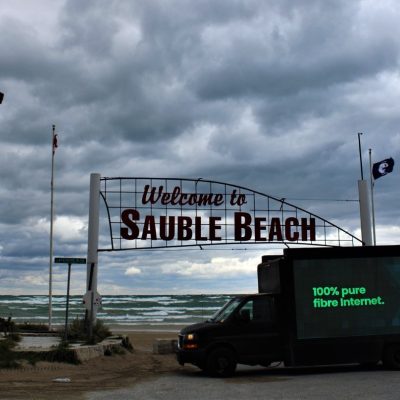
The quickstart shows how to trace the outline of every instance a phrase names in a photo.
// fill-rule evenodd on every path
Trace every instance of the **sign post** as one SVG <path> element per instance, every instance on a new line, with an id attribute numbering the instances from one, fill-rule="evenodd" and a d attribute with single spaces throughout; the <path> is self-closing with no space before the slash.
<path id="1" fill-rule="evenodd" d="M 68 320 L 69 304 L 70 284 L 71 266 L 73 263 L 76 264 L 86 264 L 86 259 L 84 258 L 55 258 L 54 262 L 57 263 L 67 263 L 68 265 L 68 270 L 67 287 L 66 308 L 65 324 L 64 337 L 64 341 L 67 341 L 68 337 Z"/>
<path id="2" fill-rule="evenodd" d="M 88 228 L 88 238 L 87 261 L 87 282 L 86 284 L 87 292 L 92 293 L 88 295 L 89 297 L 89 302 L 86 301 L 87 311 L 86 317 L 88 324 L 88 329 L 89 337 L 92 338 L 92 330 L 93 324 L 96 319 L 97 309 L 94 296 L 99 297 L 97 290 L 98 251 L 99 231 L 99 209 L 100 187 L 100 183 L 101 175 L 97 173 L 92 173 L 90 177 L 89 215 Z"/>

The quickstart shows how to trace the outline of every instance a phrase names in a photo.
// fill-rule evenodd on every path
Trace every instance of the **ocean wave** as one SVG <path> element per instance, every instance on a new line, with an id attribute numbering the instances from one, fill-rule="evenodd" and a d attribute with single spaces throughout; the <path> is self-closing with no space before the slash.
<path id="1" fill-rule="evenodd" d="M 32 321 L 41 320 L 48 320 L 48 317 L 46 316 L 35 316 L 34 318 L 30 318 L 17 316 L 18 317 L 14 317 L 11 319 L 16 320 L 34 320 Z"/>
<path id="2" fill-rule="evenodd" d="M 153 322 L 161 322 L 168 323 L 168 321 L 173 320 L 178 320 L 190 322 L 187 317 L 181 316 L 182 317 L 176 316 L 168 316 L 167 318 L 163 318 L 159 316 L 136 316 L 128 315 L 116 317 L 106 315 L 104 316 L 99 317 L 99 319 L 108 321 L 116 323 L 120 323 L 126 321 L 130 321 Z"/>
<path id="3" fill-rule="evenodd" d="M 184 312 L 197 311 L 208 310 L 212 311 L 220 309 L 220 307 L 215 307 L 217 306 L 211 307 L 159 307 L 155 306 L 151 307 L 131 307 L 123 308 L 111 307 L 107 307 L 103 305 L 101 310 L 113 311 L 117 310 L 126 311 L 135 311 L 156 310 L 162 310 L 174 312 Z"/>
<path id="4" fill-rule="evenodd" d="M 204 320 L 213 314 L 225 303 L 229 296 L 223 295 L 132 295 L 112 295 L 103 297 L 103 304 L 96 317 L 109 323 L 124 323 L 151 324 L 156 323 L 165 324 L 175 323 L 188 324 Z M 11 315 L 14 321 L 41 322 L 48 322 L 48 310 L 49 300 L 47 295 L 34 295 L 10 296 L 0 295 L 0 316 Z M 53 323 L 64 323 L 66 307 L 66 296 L 58 295 L 52 297 Z M 71 321 L 77 317 L 81 319 L 84 315 L 85 309 L 80 295 L 72 295 L 69 300 L 69 317 Z"/>
<path id="5" fill-rule="evenodd" d="M 133 295 L 131 296 L 126 296 L 122 297 L 114 296 L 103 296 L 103 299 L 107 301 L 118 302 L 130 302 L 135 301 L 152 302 L 169 301 L 173 299 L 169 296 L 142 296 L 144 297 L 138 296 Z"/>
<path id="6" fill-rule="evenodd" d="M 169 314 L 167 312 L 163 311 L 157 311 L 153 312 L 143 312 L 142 315 L 145 316 L 168 316 Z"/>

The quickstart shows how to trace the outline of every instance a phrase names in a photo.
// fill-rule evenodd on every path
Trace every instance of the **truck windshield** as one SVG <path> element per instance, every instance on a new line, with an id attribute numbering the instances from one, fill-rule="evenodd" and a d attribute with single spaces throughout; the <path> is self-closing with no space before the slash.
<path id="1" fill-rule="evenodd" d="M 210 320 L 213 322 L 222 322 L 231 315 L 231 314 L 237 307 L 241 302 L 242 298 L 233 298 L 212 316 Z"/>

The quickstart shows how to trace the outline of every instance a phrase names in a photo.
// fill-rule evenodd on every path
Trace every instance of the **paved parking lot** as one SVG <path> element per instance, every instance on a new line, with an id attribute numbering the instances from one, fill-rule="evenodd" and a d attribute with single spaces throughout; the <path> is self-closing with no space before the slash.
<path id="1" fill-rule="evenodd" d="M 135 399 L 148 400 L 196 400 L 200 399 L 215 400 L 227 399 L 272 400 L 312 400 L 363 399 L 396 400 L 400 398 L 400 371 L 385 371 L 380 367 L 370 370 L 363 369 L 357 366 L 346 366 L 342 367 L 333 367 L 298 369 L 291 369 L 281 368 L 273 369 L 239 367 L 235 377 L 227 379 L 208 378 L 196 369 L 189 368 L 182 371 L 165 375 L 157 379 L 143 382 L 129 388 L 105 392 L 91 393 L 86 395 L 88 400 L 103 400 L 113 398 L 121 400 Z"/>

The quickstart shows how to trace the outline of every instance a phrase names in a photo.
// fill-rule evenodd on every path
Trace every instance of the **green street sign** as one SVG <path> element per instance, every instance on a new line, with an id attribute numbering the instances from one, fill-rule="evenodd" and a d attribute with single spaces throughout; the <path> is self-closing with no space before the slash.
<path id="1" fill-rule="evenodd" d="M 86 264 L 86 258 L 62 258 L 56 257 L 54 260 L 55 263 L 59 263 L 76 264 Z"/>

